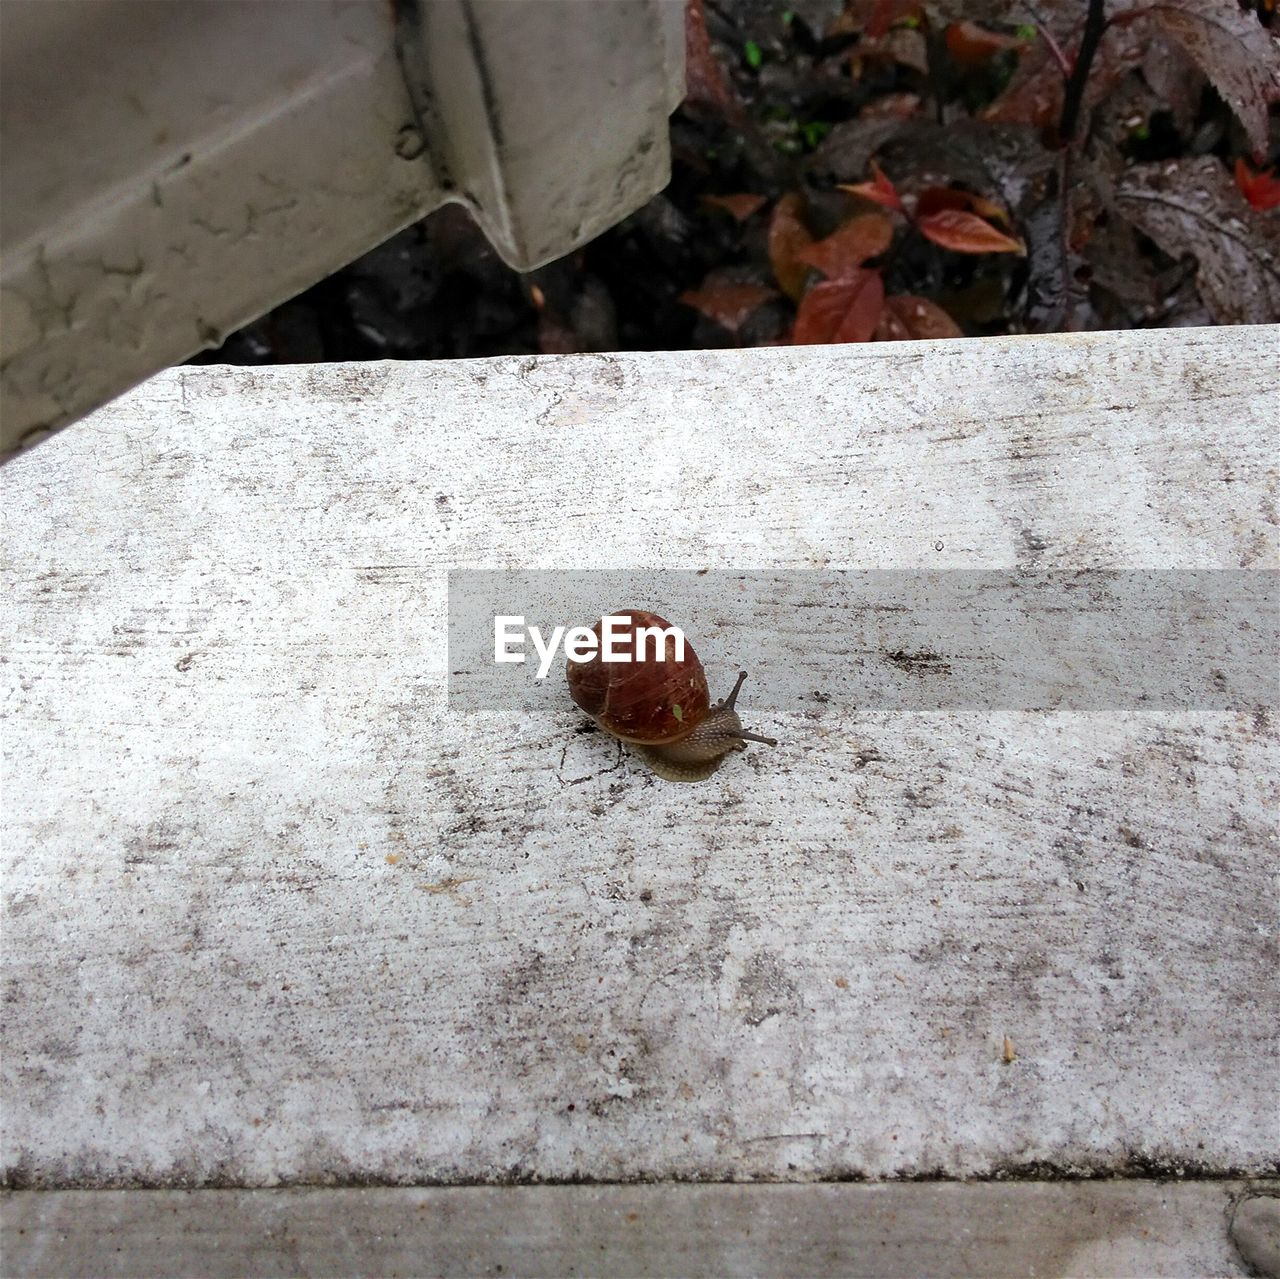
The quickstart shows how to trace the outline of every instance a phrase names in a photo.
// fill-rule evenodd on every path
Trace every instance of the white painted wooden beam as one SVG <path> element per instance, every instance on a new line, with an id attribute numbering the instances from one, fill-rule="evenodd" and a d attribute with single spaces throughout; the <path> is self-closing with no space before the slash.
<path id="1" fill-rule="evenodd" d="M 1277 745 L 1274 711 L 867 711 L 834 682 L 796 704 L 761 653 L 748 686 L 753 721 L 784 745 L 747 754 L 697 788 L 661 784 L 581 722 L 557 686 L 505 713 L 452 713 L 447 703 L 446 580 L 456 567 L 1241 569 L 1276 572 L 1276 329 L 1252 328 L 876 346 L 264 369 L 184 368 L 163 375 L 5 468 L 4 1107 L 10 1183 L 36 1187 L 658 1178 L 747 1179 L 1110 1173 L 1260 1174 L 1275 1169 Z M 684 617 L 716 684 L 761 649 L 760 636 L 836 625 L 820 608 L 739 623 Z"/>

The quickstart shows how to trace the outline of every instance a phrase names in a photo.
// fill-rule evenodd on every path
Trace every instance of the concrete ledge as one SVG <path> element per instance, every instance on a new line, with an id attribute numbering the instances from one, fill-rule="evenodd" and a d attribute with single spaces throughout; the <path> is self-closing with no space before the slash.
<path id="1" fill-rule="evenodd" d="M 64 1279 L 142 1279 L 147 1276 L 219 1276 L 483 1275 L 738 1276 L 854 1275 L 892 1279 L 902 1276 L 1236 1276 L 1250 1273 L 1230 1237 L 1231 1217 L 1241 1199 L 1280 1191 L 1275 1182 L 1105 1183 L 807 1185 L 803 1186 L 659 1185 L 580 1187 L 157 1192 L 21 1192 L 3 1202 L 5 1274 L 12 1279 L 57 1275 Z"/>
<path id="2" fill-rule="evenodd" d="M 738 619 L 711 609 L 684 618 L 716 683 L 748 663 L 754 726 L 785 741 L 775 753 L 751 752 L 699 787 L 668 787 L 580 723 L 561 687 L 508 714 L 455 715 L 446 701 L 445 580 L 454 567 L 747 568 L 1178 568 L 1275 573 L 1277 545 L 1275 328 L 896 345 L 258 370 L 192 367 L 167 373 L 5 468 L 3 922 L 4 1174 L 15 1189 L 656 1180 L 726 1181 L 1100 1173 L 1266 1175 L 1277 1168 L 1276 711 L 868 712 L 836 676 L 795 700 L 756 647 L 760 632 L 836 636 L 841 604 Z"/>

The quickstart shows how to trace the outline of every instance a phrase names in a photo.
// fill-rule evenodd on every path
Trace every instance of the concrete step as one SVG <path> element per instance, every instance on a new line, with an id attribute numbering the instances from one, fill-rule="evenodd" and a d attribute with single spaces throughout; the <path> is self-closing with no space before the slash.
<path id="1" fill-rule="evenodd" d="M 12 1276 L 57 1275 L 67 1279 L 142 1279 L 148 1277 L 413 1275 L 634 1276 L 793 1276 L 797 1275 L 1077 1277 L 1246 1275 L 1253 1272 L 1233 1240 L 1233 1223 L 1270 1209 L 1273 1233 L 1279 1185 L 1232 1181 L 1134 1182 L 745 1185 L 670 1185 L 262 1190 L 33 1192 L 17 1193 L 3 1202 L 5 1273 Z"/>

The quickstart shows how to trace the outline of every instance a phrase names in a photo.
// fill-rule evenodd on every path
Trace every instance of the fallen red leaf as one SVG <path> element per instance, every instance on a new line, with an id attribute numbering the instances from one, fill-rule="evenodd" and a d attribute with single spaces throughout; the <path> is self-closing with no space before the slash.
<path id="1" fill-rule="evenodd" d="M 919 0 L 877 0 L 865 25 L 865 35 L 871 39 L 877 39 L 883 36 L 897 23 L 908 17 L 919 17 L 923 11 Z"/>
<path id="2" fill-rule="evenodd" d="M 821 271 L 825 276 L 834 279 L 847 275 L 863 265 L 865 261 L 882 253 L 889 247 L 893 237 L 893 224 L 887 215 L 877 212 L 869 212 L 854 217 L 831 235 L 795 253 L 798 260 Z"/>
<path id="3" fill-rule="evenodd" d="M 686 99 L 720 113 L 729 122 L 738 126 L 745 125 L 747 117 L 744 105 L 732 88 L 714 54 L 706 25 L 704 0 L 687 0 L 685 8 L 686 76 Z"/>
<path id="4" fill-rule="evenodd" d="M 942 308 L 927 299 L 909 295 L 899 295 L 885 299 L 883 312 L 873 335 L 873 340 L 942 339 L 964 337 L 963 331 Z"/>
<path id="5" fill-rule="evenodd" d="M 1033 46 L 1020 57 L 1018 67 L 1010 81 L 996 99 L 980 112 L 980 118 L 991 123 L 1025 124 L 1044 130 L 1055 126 L 1061 116 L 1064 90 L 1062 77 L 1058 72 L 1048 47 L 1042 42 Z"/>
<path id="6" fill-rule="evenodd" d="M 920 193 L 916 206 L 916 218 L 921 218 L 945 209 L 967 210 L 991 221 L 999 222 L 1011 230 L 1011 219 L 1005 210 L 995 203 L 980 196 L 954 188 L 930 187 Z"/>
<path id="7" fill-rule="evenodd" d="M 901 211 L 903 207 L 902 202 L 894 185 L 887 177 L 873 159 L 870 163 L 872 181 L 855 184 L 841 184 L 838 189 L 857 195 L 888 208 Z"/>
<path id="8" fill-rule="evenodd" d="M 794 344 L 823 344 L 868 341 L 875 331 L 884 303 L 883 281 L 878 271 L 859 270 L 843 278 L 819 283 L 809 290 L 802 299 L 793 329 L 792 338 Z"/>
<path id="9" fill-rule="evenodd" d="M 955 209 L 944 209 L 916 219 L 916 225 L 925 237 L 942 247 L 958 252 L 975 253 L 1010 252 L 1023 255 L 1026 251 L 1022 243 L 1006 235 L 973 213 Z"/>
<path id="10" fill-rule="evenodd" d="M 731 332 L 737 332 L 743 323 L 767 300 L 778 295 L 775 290 L 759 284 L 719 282 L 710 281 L 700 289 L 684 291 L 678 301 L 693 308 Z"/>
<path id="11" fill-rule="evenodd" d="M 1260 211 L 1266 211 L 1280 206 L 1280 181 L 1274 175 L 1272 169 L 1254 172 L 1242 157 L 1235 162 L 1235 183 L 1251 207 Z"/>
<path id="12" fill-rule="evenodd" d="M 705 195 L 701 197 L 701 203 L 706 206 L 722 209 L 727 212 L 739 223 L 746 221 L 768 201 L 766 196 L 744 193 L 728 195 Z"/>
<path id="13" fill-rule="evenodd" d="M 973 69 L 983 65 L 999 52 L 1023 47 L 1024 42 L 1018 38 L 990 31 L 971 21 L 959 21 L 948 26 L 945 33 L 945 43 L 951 59 L 959 66 L 966 69 Z"/>
<path id="14" fill-rule="evenodd" d="M 813 237 L 803 219 L 804 201 L 800 194 L 793 192 L 783 196 L 775 206 L 770 222 L 768 240 L 769 259 L 776 279 L 783 290 L 794 301 L 798 302 L 803 294 L 809 271 L 809 266 L 798 258 L 799 253 L 813 243 Z"/>

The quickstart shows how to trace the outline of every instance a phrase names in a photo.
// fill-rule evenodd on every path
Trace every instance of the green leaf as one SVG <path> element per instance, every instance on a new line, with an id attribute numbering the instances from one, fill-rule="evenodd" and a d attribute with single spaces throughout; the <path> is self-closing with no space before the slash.
<path id="1" fill-rule="evenodd" d="M 794 19 L 795 15 L 793 11 L 789 10 L 784 10 L 781 16 L 781 22 L 785 25 L 790 25 Z"/>
<path id="2" fill-rule="evenodd" d="M 763 54 L 759 45 L 753 41 L 747 41 L 744 47 L 744 53 L 747 64 L 753 69 L 759 69 L 763 61 Z"/>
<path id="3" fill-rule="evenodd" d="M 800 131 L 809 150 L 815 150 L 833 127 L 831 123 L 823 121 L 811 121 L 800 126 Z"/>
<path id="4" fill-rule="evenodd" d="M 674 704 L 672 708 L 672 714 L 679 722 L 683 722 L 683 711 L 680 704 Z"/>

